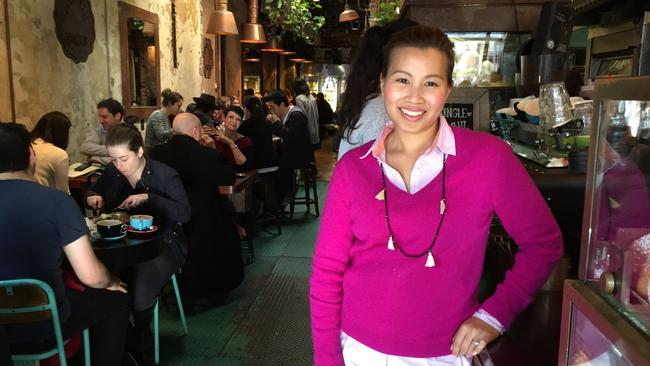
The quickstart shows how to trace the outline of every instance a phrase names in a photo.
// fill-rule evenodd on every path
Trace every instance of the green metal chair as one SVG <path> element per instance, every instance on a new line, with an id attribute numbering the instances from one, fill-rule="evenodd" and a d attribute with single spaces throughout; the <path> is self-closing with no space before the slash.
<path id="1" fill-rule="evenodd" d="M 51 320 L 53 327 L 56 344 L 55 348 L 41 352 L 13 354 L 12 361 L 38 361 L 52 357 L 58 353 L 61 366 L 67 366 L 64 348 L 64 341 L 62 335 L 58 310 L 55 296 L 53 291 L 47 283 L 34 279 L 0 280 L 0 324 L 4 325 L 15 324 L 21 324 Z M 85 365 L 90 366 L 89 334 L 88 329 L 83 329 L 84 356 Z"/>
<path id="2" fill-rule="evenodd" d="M 188 330 L 186 318 L 183 307 L 178 286 L 177 281 L 175 274 L 172 274 L 170 279 L 174 290 L 181 321 L 182 326 L 184 331 L 184 334 L 188 334 Z M 160 357 L 159 346 L 159 299 L 156 303 L 154 310 L 154 347 L 155 345 L 154 354 L 154 360 L 156 365 L 159 364 Z"/>

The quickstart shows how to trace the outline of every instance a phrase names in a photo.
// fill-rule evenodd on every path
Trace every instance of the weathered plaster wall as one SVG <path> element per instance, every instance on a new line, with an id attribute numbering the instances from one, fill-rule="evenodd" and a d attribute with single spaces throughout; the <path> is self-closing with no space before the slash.
<path id="1" fill-rule="evenodd" d="M 56 38 L 53 14 L 54 0 L 34 0 L 30 1 L 9 1 L 8 11 L 9 15 L 6 20 L 0 1 L 0 120 L 11 120 L 11 108 L 9 92 L 9 60 L 14 69 L 12 77 L 15 89 L 16 120 L 31 128 L 44 113 L 54 110 L 60 110 L 69 116 L 73 124 L 68 152 L 73 162 L 80 160 L 79 147 L 87 131 L 97 125 L 95 104 L 100 100 L 110 96 L 121 101 L 122 97 L 118 19 L 118 2 L 114 0 L 91 0 L 95 23 L 96 38 L 93 51 L 89 56 L 87 62 L 76 64 L 64 55 Z M 171 1 L 149 0 L 128 0 L 124 2 L 157 14 L 159 18 L 161 88 L 168 87 L 181 93 L 185 98 L 186 105 L 203 91 L 214 93 L 214 79 L 205 79 L 199 74 L 200 58 L 203 33 L 210 13 L 214 8 L 211 0 L 176 0 L 176 15 L 178 68 L 174 68 L 172 58 Z M 11 60 L 7 58 L 5 26 L 5 21 L 9 22 L 9 37 L 11 41 Z"/>

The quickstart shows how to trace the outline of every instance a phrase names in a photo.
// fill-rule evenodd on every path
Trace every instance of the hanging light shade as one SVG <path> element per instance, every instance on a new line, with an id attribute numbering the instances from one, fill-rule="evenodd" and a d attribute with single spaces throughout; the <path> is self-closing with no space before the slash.
<path id="1" fill-rule="evenodd" d="M 286 34 L 283 39 L 282 49 L 285 50 L 280 52 L 281 55 L 292 55 L 296 54 L 296 49 L 297 49 L 295 40 L 294 39 L 292 34 Z"/>
<path id="2" fill-rule="evenodd" d="M 281 41 L 279 37 L 274 35 L 270 37 L 265 46 L 262 46 L 261 51 L 264 52 L 280 52 L 284 51 L 284 50 L 281 45 Z"/>
<path id="3" fill-rule="evenodd" d="M 252 43 L 257 44 L 266 43 L 266 38 L 263 26 L 257 23 L 258 17 L 258 0 L 249 0 L 249 12 L 248 16 L 250 21 L 244 25 L 243 35 L 239 42 L 246 43 Z"/>
<path id="4" fill-rule="evenodd" d="M 211 14 L 206 32 L 210 34 L 223 35 L 235 35 L 239 34 L 233 13 L 227 10 L 228 4 L 228 0 L 215 0 L 216 5 L 215 6 L 216 10 Z"/>
<path id="5" fill-rule="evenodd" d="M 244 61 L 249 62 L 260 62 L 261 60 L 261 56 L 260 52 L 253 48 L 252 48 L 247 52 L 246 53 L 244 59 Z"/>
<path id="6" fill-rule="evenodd" d="M 339 15 L 339 22 L 348 22 L 353 21 L 359 19 L 359 15 L 356 10 L 352 9 L 346 1 L 343 12 Z"/>

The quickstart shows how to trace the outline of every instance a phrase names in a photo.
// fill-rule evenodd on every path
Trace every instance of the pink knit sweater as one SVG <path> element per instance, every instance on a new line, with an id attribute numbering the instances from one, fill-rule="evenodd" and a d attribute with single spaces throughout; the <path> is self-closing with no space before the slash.
<path id="1" fill-rule="evenodd" d="M 349 152 L 337 164 L 330 184 L 313 261 L 310 296 L 315 366 L 343 366 L 340 341 L 341 330 L 369 347 L 387 354 L 411 357 L 435 357 L 449 354 L 453 336 L 459 325 L 479 308 L 477 296 L 489 228 L 493 214 L 497 214 L 519 247 L 515 265 L 493 296 L 479 305 L 507 328 L 517 313 L 526 307 L 548 276 L 563 252 L 561 233 L 553 216 L 527 173 L 506 144 L 492 136 L 454 127 L 457 155 L 448 157 L 446 171 L 446 216 L 433 252 L 437 264 L 432 268 L 425 267 L 426 257 L 412 259 L 387 249 L 388 233 L 385 220 L 383 202 L 374 198 L 382 188 L 380 168 L 373 157 L 359 158 L 369 149 L 370 143 Z M 439 220 L 439 201 L 441 197 L 441 173 L 433 181 L 415 194 L 404 192 L 387 181 L 391 223 L 396 238 L 407 253 L 420 253 L 430 244 Z"/>

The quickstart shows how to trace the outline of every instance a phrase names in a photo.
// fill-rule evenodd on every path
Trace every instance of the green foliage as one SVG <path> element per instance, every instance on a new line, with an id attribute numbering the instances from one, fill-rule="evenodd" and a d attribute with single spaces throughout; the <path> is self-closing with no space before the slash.
<path id="1" fill-rule="evenodd" d="M 378 10 L 372 14 L 372 18 L 376 25 L 382 26 L 398 18 L 399 14 L 397 10 L 399 8 L 400 4 L 399 0 L 380 0 L 378 6 Z"/>
<path id="2" fill-rule="evenodd" d="M 264 8 L 269 18 L 272 25 L 278 26 L 285 32 L 291 32 L 303 39 L 309 44 L 313 44 L 318 32 L 326 22 L 324 16 L 314 16 L 310 13 L 312 9 L 320 9 L 321 7 L 319 0 L 269 0 L 265 2 Z"/>

